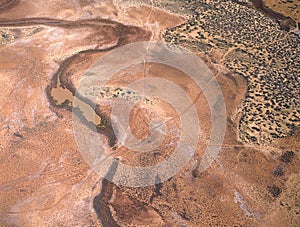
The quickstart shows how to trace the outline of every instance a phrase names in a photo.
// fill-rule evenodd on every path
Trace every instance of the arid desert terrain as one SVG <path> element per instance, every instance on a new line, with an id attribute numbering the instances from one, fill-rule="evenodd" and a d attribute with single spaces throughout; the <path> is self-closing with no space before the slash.
<path id="1" fill-rule="evenodd" d="M 0 226 L 192 226 L 300 226 L 300 2 L 293 0 L 70 0 L 0 0 Z M 147 166 L 154 166 L 155 174 L 148 171 Z M 190 75 L 199 75 L 199 81 Z"/>

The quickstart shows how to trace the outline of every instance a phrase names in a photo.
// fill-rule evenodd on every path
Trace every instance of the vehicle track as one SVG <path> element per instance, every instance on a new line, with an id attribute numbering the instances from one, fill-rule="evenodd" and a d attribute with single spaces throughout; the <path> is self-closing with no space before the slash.
<path id="1" fill-rule="evenodd" d="M 0 12 L 4 11 L 17 5 L 20 1 L 21 0 L 0 0 Z"/>

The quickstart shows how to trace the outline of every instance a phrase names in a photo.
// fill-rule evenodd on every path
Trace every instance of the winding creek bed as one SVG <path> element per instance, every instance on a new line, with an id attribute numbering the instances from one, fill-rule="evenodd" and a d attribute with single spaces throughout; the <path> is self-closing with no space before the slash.
<path id="1" fill-rule="evenodd" d="M 1 166 L 3 170 L 0 186 L 0 224 L 33 226 L 40 225 L 162 226 L 255 225 L 296 225 L 300 224 L 299 211 L 299 98 L 297 93 L 299 66 L 299 38 L 296 31 L 286 31 L 299 22 L 292 22 L 286 17 L 269 10 L 261 1 L 246 1 L 181 1 L 176 4 L 171 1 L 154 3 L 161 9 L 153 7 L 153 1 L 138 1 L 144 6 L 134 7 L 121 3 L 115 6 L 109 2 L 99 3 L 95 1 L 60 1 L 64 7 L 56 8 L 59 4 L 39 2 L 17 1 L 0 1 L 0 12 L 4 19 L 0 19 L 1 45 L 0 51 L 2 94 L 8 101 L 3 100 L 0 151 Z M 80 154 L 73 137 L 71 111 L 75 112 L 87 131 L 95 127 L 100 137 L 106 138 L 108 147 L 115 160 L 107 171 L 112 178 L 121 161 L 143 166 L 166 159 L 173 150 L 171 145 L 177 142 L 174 136 L 167 137 L 163 144 L 156 151 L 141 155 L 119 146 L 110 118 L 109 100 L 117 98 L 116 91 L 142 75 L 143 66 L 127 69 L 115 76 L 111 81 L 112 86 L 104 88 L 102 103 L 95 103 L 82 96 L 78 97 L 82 109 L 73 106 L 73 98 L 81 77 L 88 68 L 103 55 L 126 44 L 149 40 L 164 41 L 185 46 L 199 56 L 211 70 L 223 91 L 228 115 L 226 135 L 219 157 L 209 170 L 202 172 L 198 168 L 211 127 L 208 120 L 209 113 L 207 102 L 191 81 L 183 73 L 159 64 L 150 64 L 148 76 L 161 74 L 182 86 L 195 101 L 203 134 L 197 148 L 195 156 L 178 174 L 165 182 L 143 188 L 134 188 L 117 185 L 93 173 Z M 146 136 L 148 123 L 146 117 L 168 111 L 163 117 L 170 118 L 174 110 L 163 102 L 158 105 L 152 104 L 143 109 L 136 108 L 133 112 L 132 129 L 141 138 Z M 253 19 L 255 35 L 242 25 L 249 24 L 246 16 Z M 26 18 L 22 17 L 22 6 L 34 5 Z M 177 117 L 166 126 L 175 130 L 180 130 Z M 283 106 L 281 100 L 292 96 Z M 47 16 L 58 12 L 57 19 Z M 87 112 L 95 112 L 92 118 Z M 289 73 L 289 79 L 282 76 Z M 230 20 L 233 27 L 227 26 Z M 125 89 L 121 92 L 134 92 Z M 283 93 L 285 98 L 278 99 Z M 15 112 L 21 108 L 23 112 Z"/>

